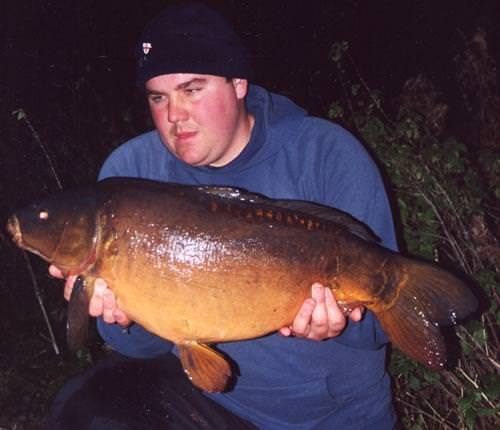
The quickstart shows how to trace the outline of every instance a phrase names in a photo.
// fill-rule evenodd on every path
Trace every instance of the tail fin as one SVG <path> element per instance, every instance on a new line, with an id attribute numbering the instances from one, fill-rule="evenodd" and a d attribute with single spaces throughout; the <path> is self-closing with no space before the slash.
<path id="1" fill-rule="evenodd" d="M 435 370 L 443 369 L 447 359 L 445 342 L 440 332 L 440 325 L 449 326 L 466 317 L 477 308 L 477 300 L 466 285 L 454 275 L 432 264 L 408 259 L 398 256 L 398 264 L 403 275 L 397 298 L 392 307 L 376 314 L 384 330 L 396 347 L 403 352 L 428 367 Z"/>

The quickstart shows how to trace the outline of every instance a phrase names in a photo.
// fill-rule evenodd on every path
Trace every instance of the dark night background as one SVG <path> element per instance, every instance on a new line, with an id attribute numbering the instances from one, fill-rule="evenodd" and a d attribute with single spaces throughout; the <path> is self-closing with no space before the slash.
<path id="1" fill-rule="evenodd" d="M 423 72 L 446 91 L 451 91 L 449 75 L 453 73 L 453 58 L 463 45 L 464 38 L 479 26 L 487 31 L 491 51 L 498 57 L 500 50 L 500 30 L 497 24 L 500 17 L 500 3 L 496 0 L 399 0 L 263 1 L 212 0 L 206 2 L 220 9 L 233 23 L 238 32 L 253 52 L 258 73 L 257 82 L 290 95 L 300 103 L 317 113 L 336 94 L 328 74 L 328 51 L 333 41 L 347 40 L 361 73 L 371 86 L 393 93 L 398 91 L 406 78 Z M 95 70 L 95 89 L 108 101 L 108 110 L 114 110 L 114 101 L 123 99 L 133 88 L 133 73 L 132 46 L 143 25 L 169 2 L 165 0 L 147 1 L 97 1 L 27 0 L 16 3 L 3 1 L 1 14 L 3 22 L 2 100 L 6 100 L 9 108 L 21 106 L 37 115 L 51 116 L 46 104 L 53 103 L 62 109 L 71 102 L 56 91 L 66 83 L 77 80 L 89 66 Z M 51 123 L 43 123 L 44 128 L 51 128 Z"/>
<path id="2" fill-rule="evenodd" d="M 0 69 L 0 124 L 3 140 L 16 142 L 16 148 L 32 151 L 19 134 L 19 123 L 12 119 L 11 111 L 22 108 L 52 155 L 61 149 L 69 156 L 63 161 L 56 159 L 56 166 L 68 185 L 88 181 L 89 169 L 79 158 L 93 151 L 95 159 L 91 169 L 96 170 L 111 148 L 148 127 L 143 103 L 134 86 L 133 44 L 145 23 L 168 4 L 169 0 L 131 1 L 99 1 L 26 0 L 19 2 L 3 2 L 0 11 L 2 65 Z M 332 43 L 345 40 L 351 44 L 348 53 L 354 60 L 360 75 L 372 89 L 381 89 L 387 97 L 396 96 L 407 79 L 423 72 L 452 101 L 456 98 L 454 57 L 462 50 L 466 40 L 479 27 L 486 30 L 490 52 L 498 59 L 500 55 L 500 2 L 496 0 L 407 0 L 267 1 L 205 0 L 229 18 L 253 54 L 258 83 L 272 90 L 286 94 L 314 114 L 325 116 L 330 103 L 339 97 L 340 89 L 333 75 L 333 65 L 328 56 Z M 105 124 L 110 134 L 96 134 L 96 129 Z M 3 161 L 13 163 L 9 151 L 4 148 Z M 452 112 L 458 122 L 464 121 L 463 112 Z M 67 174 L 69 157 L 73 171 Z M 10 209 L 1 207 L 0 216 Z"/>
<path id="3" fill-rule="evenodd" d="M 57 190 L 57 186 L 37 141 L 43 142 L 65 187 L 92 182 L 103 160 L 115 146 L 150 127 L 145 106 L 134 85 L 133 45 L 145 23 L 171 2 L 167 0 L 132 1 L 120 0 L 21 0 L 17 2 L 0 2 L 0 224 L 4 225 L 5 215 L 37 195 Z M 329 54 L 332 43 L 345 40 L 349 42 L 349 56 L 354 60 L 359 74 L 372 89 L 381 89 L 386 97 L 397 97 L 407 79 L 421 74 L 427 76 L 442 93 L 450 108 L 451 127 L 467 122 L 467 113 L 457 107 L 460 90 L 456 87 L 456 66 L 454 58 L 463 51 L 465 43 L 479 27 L 486 31 L 489 51 L 498 64 L 500 57 L 500 0 L 235 0 L 205 0 L 228 17 L 253 54 L 258 84 L 287 95 L 312 113 L 325 117 L 329 106 L 341 93 Z M 0 430 L 10 424 L 2 421 L 2 410 L 20 423 L 44 411 L 34 411 L 40 393 L 39 384 L 46 384 L 45 391 L 54 391 L 61 382 L 52 374 L 37 382 L 40 374 L 34 363 L 55 362 L 62 378 L 65 364 L 53 355 L 49 341 L 42 339 L 45 329 L 24 262 L 0 232 L 0 252 L 9 253 L 9 258 L 0 258 L 0 311 L 4 317 L 0 325 L 0 369 L 6 373 L 25 372 L 14 383 L 0 379 Z M 62 302 L 60 283 L 46 278 L 46 265 L 32 259 L 37 277 L 52 285 L 44 292 L 45 298 Z M 16 119 L 12 112 L 21 108 L 26 112 L 30 124 Z M 22 397 L 27 407 L 1 403 L 10 396 L 16 402 Z M 4 392 L 2 386 L 15 387 L 17 382 L 21 395 Z M 53 310 L 52 318 L 62 326 L 63 317 Z M 57 332 L 58 337 L 64 342 L 63 332 Z M 35 339 L 43 346 L 34 345 Z"/>

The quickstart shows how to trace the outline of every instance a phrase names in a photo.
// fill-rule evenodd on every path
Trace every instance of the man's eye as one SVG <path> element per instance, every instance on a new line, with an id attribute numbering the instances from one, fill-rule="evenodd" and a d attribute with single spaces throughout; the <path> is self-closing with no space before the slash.
<path id="1" fill-rule="evenodd" d="M 164 99 L 165 98 L 161 95 L 151 95 L 150 97 L 150 101 L 153 103 L 159 103 L 163 101 Z"/>

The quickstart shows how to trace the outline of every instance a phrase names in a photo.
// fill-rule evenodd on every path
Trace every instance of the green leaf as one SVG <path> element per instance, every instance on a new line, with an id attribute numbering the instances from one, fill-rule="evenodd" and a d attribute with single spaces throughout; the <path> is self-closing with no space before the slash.
<path id="1" fill-rule="evenodd" d="M 472 333 L 473 332 L 479 330 L 483 328 L 481 322 L 477 320 L 470 320 L 465 324 L 465 328 L 470 332 Z"/>
<path id="2" fill-rule="evenodd" d="M 423 375 L 425 380 L 430 384 L 433 384 L 439 381 L 440 380 L 440 376 L 439 373 L 427 371 L 424 371 Z"/>
<path id="3" fill-rule="evenodd" d="M 459 400 L 457 405 L 459 410 L 464 417 L 472 407 L 473 402 L 474 400 L 473 396 L 469 395 Z"/>
<path id="4" fill-rule="evenodd" d="M 421 381 L 417 377 L 412 374 L 412 375 L 409 376 L 408 384 L 411 389 L 417 391 L 418 391 L 423 388 L 423 385 Z"/>
<path id="5" fill-rule="evenodd" d="M 483 417 L 489 417 L 494 416 L 500 412 L 500 407 L 495 407 L 497 408 L 486 408 L 480 409 L 477 411 L 477 415 Z"/>
<path id="6" fill-rule="evenodd" d="M 498 284 L 496 279 L 497 277 L 497 273 L 492 270 L 481 270 L 474 273 L 474 278 L 484 287 L 497 286 Z"/>
<path id="7" fill-rule="evenodd" d="M 465 422 L 467 427 L 472 430 L 474 427 L 477 417 L 477 412 L 473 409 L 469 409 L 471 410 L 468 410 L 466 415 L 465 416 Z"/>
<path id="8" fill-rule="evenodd" d="M 20 108 L 13 111 L 12 110 L 12 115 L 15 116 L 18 121 L 26 118 L 26 116 L 25 111 L 21 108 Z"/>
<path id="9" fill-rule="evenodd" d="M 496 399 L 500 398 L 500 376 L 496 374 L 488 374 L 481 378 L 483 382 L 484 387 L 484 391 L 487 396 L 491 398 Z"/>
<path id="10" fill-rule="evenodd" d="M 482 328 L 472 333 L 473 338 L 475 339 L 478 344 L 483 345 L 487 342 L 487 338 L 486 331 L 484 328 Z"/>
<path id="11" fill-rule="evenodd" d="M 331 104 L 328 112 L 328 116 L 330 119 L 334 119 L 343 118 L 344 114 L 344 110 L 343 109 L 339 103 L 335 102 Z"/>

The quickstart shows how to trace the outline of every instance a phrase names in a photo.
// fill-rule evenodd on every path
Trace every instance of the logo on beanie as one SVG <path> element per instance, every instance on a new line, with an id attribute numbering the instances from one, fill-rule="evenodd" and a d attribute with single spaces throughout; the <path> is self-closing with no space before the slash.
<path id="1" fill-rule="evenodd" d="M 152 44 L 149 42 L 143 42 L 142 45 L 142 49 L 144 54 L 147 55 L 150 51 L 152 48 Z"/>

